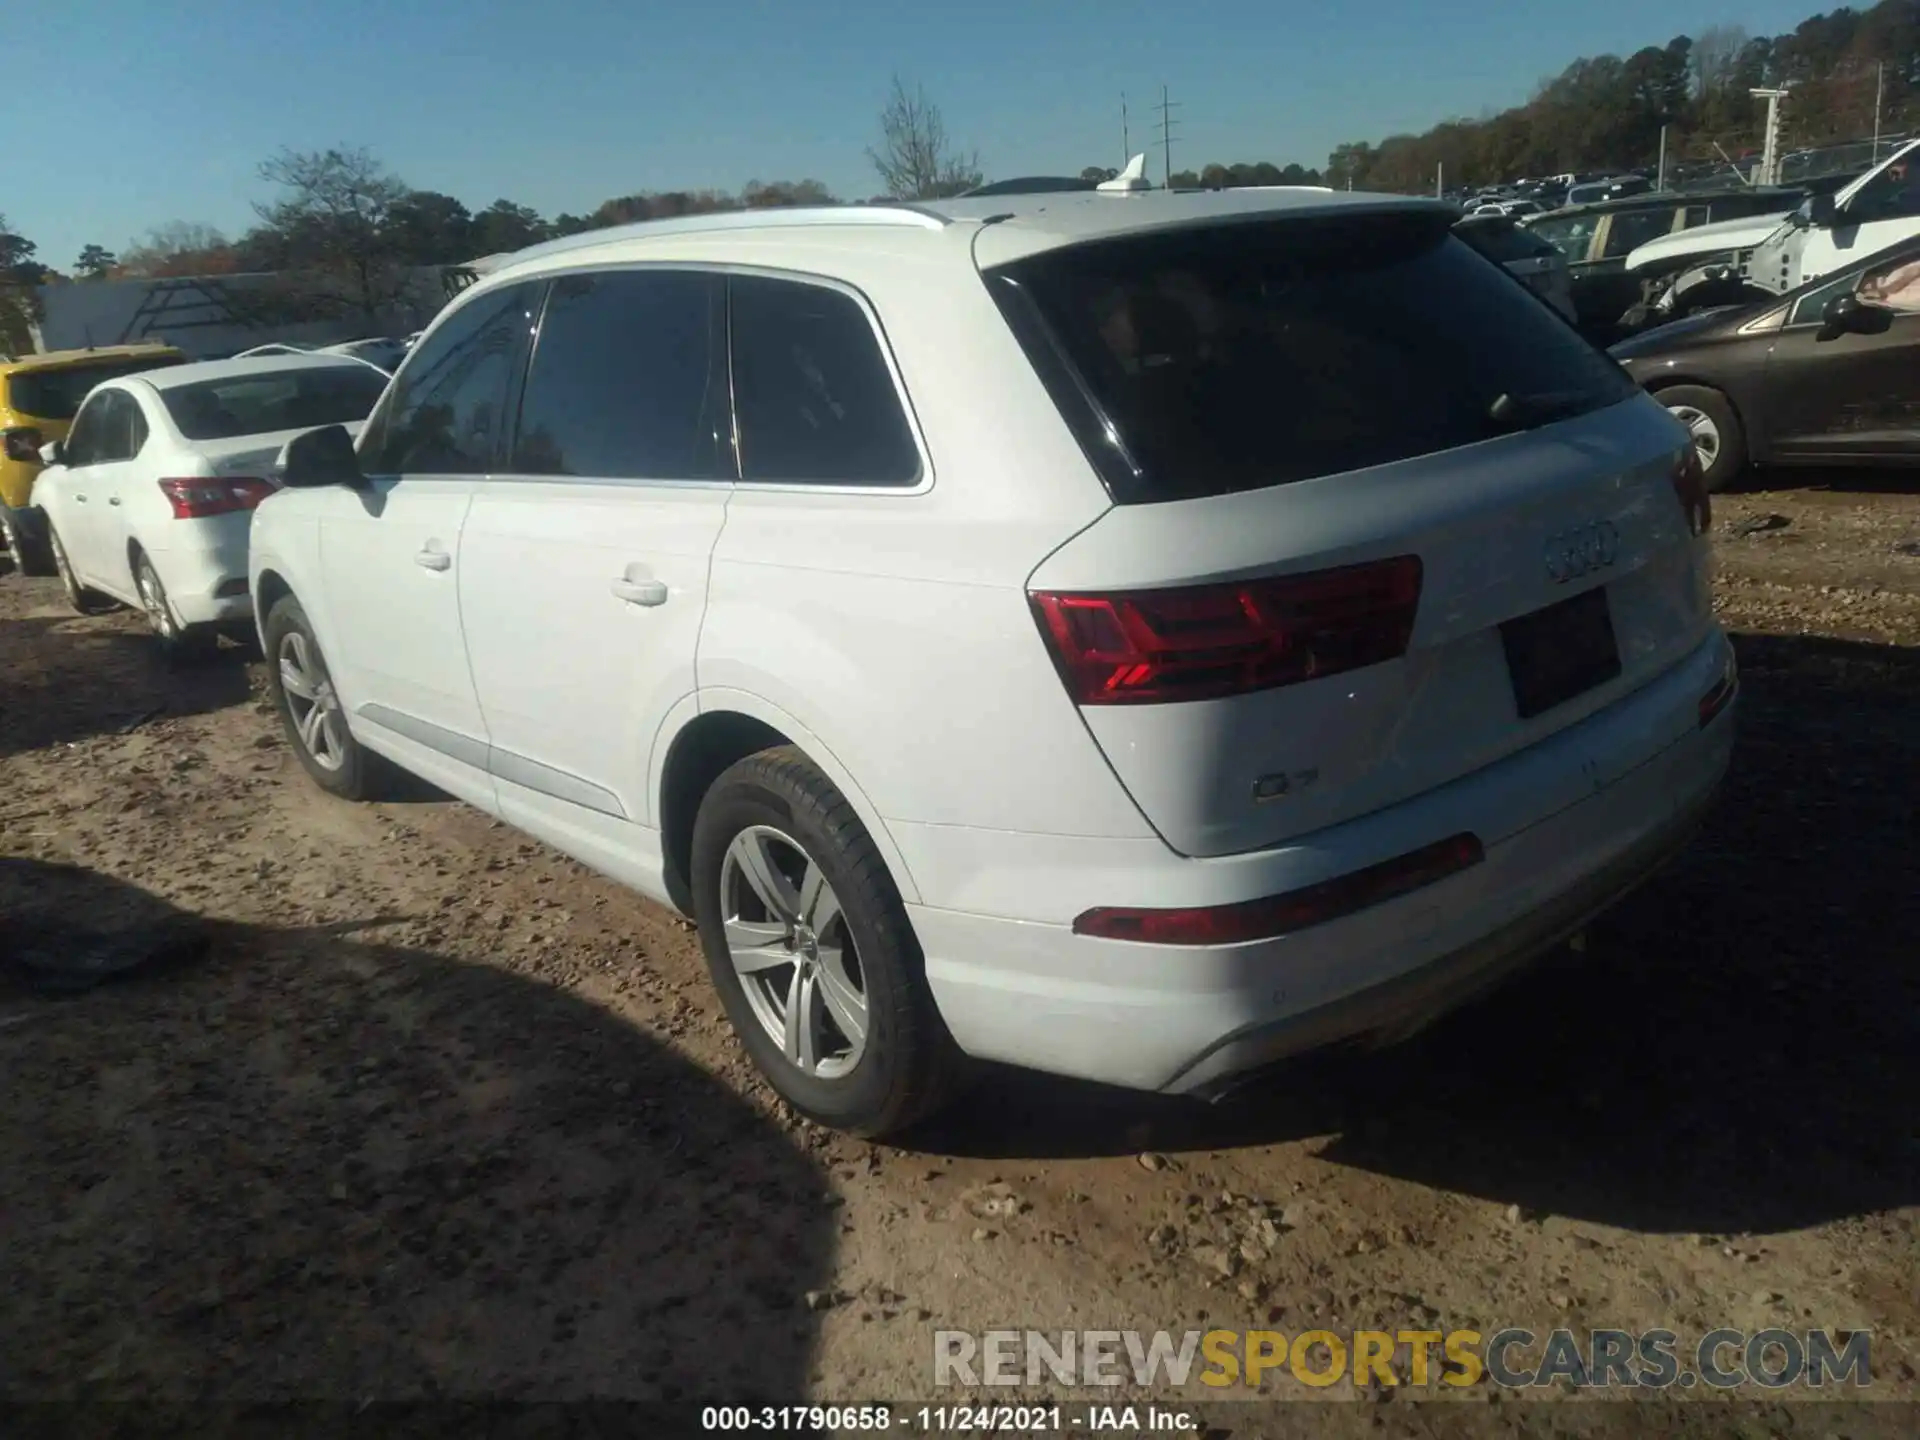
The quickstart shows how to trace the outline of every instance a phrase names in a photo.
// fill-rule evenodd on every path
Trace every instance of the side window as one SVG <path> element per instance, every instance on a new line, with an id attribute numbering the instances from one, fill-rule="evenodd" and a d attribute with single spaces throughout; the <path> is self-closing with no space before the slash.
<path id="1" fill-rule="evenodd" d="M 87 464 L 123 462 L 134 458 L 138 450 L 135 427 L 140 420 L 137 403 L 121 390 L 102 390 L 86 407 L 93 413 L 87 439 Z M 144 441 L 143 431 L 137 438 Z"/>
<path id="2" fill-rule="evenodd" d="M 461 306 L 411 357 L 369 426 L 360 446 L 363 467 L 369 474 L 478 474 L 493 468 L 515 364 L 530 324 L 536 285 L 524 284 L 489 293 Z"/>
<path id="3" fill-rule="evenodd" d="M 107 423 L 108 397 L 112 392 L 101 392 L 84 403 L 71 426 L 64 449 L 66 463 L 73 468 L 93 463 L 97 457 L 98 441 Z"/>
<path id="4" fill-rule="evenodd" d="M 129 392 L 121 392 L 123 402 L 128 413 L 128 458 L 137 457 L 142 451 L 149 436 L 149 425 L 139 401 Z"/>
<path id="5" fill-rule="evenodd" d="M 1825 307 L 1835 297 L 1852 291 L 1856 283 L 1850 275 L 1830 281 L 1805 294 L 1796 302 L 1786 322 L 1790 326 L 1823 324 Z"/>
<path id="6" fill-rule="evenodd" d="M 1597 226 L 1597 217 L 1582 216 L 1561 220 L 1545 222 L 1530 227 L 1530 232 L 1546 240 L 1557 248 L 1570 263 L 1581 263 L 1588 259 L 1593 235 Z"/>
<path id="7" fill-rule="evenodd" d="M 608 272 L 555 278 L 550 286 L 519 411 L 513 455 L 507 469 L 517 473 L 636 479 L 732 479 L 733 463 L 726 381 L 724 331 L 725 281 L 717 274 L 669 270 Z"/>
<path id="8" fill-rule="evenodd" d="M 747 481 L 905 487 L 919 479 L 920 460 L 897 386 L 883 356 L 878 337 L 862 306 L 843 292 L 820 285 L 759 277 L 736 276 L 729 282 L 733 378 L 742 478 Z"/>
<path id="9" fill-rule="evenodd" d="M 1667 209 L 1656 210 L 1616 212 L 1612 217 L 1604 249 L 1604 258 L 1622 258 L 1639 246 L 1672 232 L 1675 212 Z"/>
<path id="10" fill-rule="evenodd" d="M 1857 294 L 1862 301 L 1883 306 L 1904 313 L 1920 313 L 1920 256 L 1910 255 L 1877 267 L 1862 277 Z"/>

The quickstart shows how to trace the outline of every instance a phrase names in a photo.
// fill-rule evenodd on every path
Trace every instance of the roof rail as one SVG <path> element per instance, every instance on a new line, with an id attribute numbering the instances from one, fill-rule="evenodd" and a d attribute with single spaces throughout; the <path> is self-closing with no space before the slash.
<path id="1" fill-rule="evenodd" d="M 685 234 L 783 228 L 840 226 L 901 227 L 941 230 L 950 223 L 945 217 L 921 206 L 909 204 L 851 205 L 831 206 L 795 206 L 733 211 L 721 211 L 611 226 L 537 244 L 504 257 L 498 268 L 503 271 L 526 261 L 562 254 L 596 245 L 626 240 Z"/>

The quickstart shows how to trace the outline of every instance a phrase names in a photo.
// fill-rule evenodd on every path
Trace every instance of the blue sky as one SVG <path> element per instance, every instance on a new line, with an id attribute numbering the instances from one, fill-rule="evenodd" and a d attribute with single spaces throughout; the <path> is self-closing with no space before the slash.
<path id="1" fill-rule="evenodd" d="M 1119 95 L 1130 95 L 1138 150 L 1163 82 L 1178 102 L 1174 165 L 1258 159 L 1319 165 L 1338 141 L 1373 138 L 1523 101 L 1536 82 L 1583 53 L 1623 52 L 1725 22 L 1772 34 L 1825 7 L 1814 0 L 1712 0 L 1698 13 L 1662 0 L 1540 4 L 1538 0 L 1377 0 L 1343 4 L 1232 0 L 979 0 L 937 6 L 878 0 L 707 0 L 680 6 L 616 0 L 167 0 L 64 0 L 22 8 L 4 28 L 11 61 L 0 102 L 0 213 L 63 270 L 88 241 L 116 250 L 154 225 L 181 219 L 240 233 L 265 192 L 255 168 L 280 146 L 367 145 L 412 186 L 449 192 L 476 209 L 504 196 L 552 215 L 640 189 L 738 187 L 752 179 L 817 177 L 845 196 L 877 188 L 865 156 L 892 73 L 925 85 L 957 139 L 978 149 L 989 178 L 1120 163 Z"/>

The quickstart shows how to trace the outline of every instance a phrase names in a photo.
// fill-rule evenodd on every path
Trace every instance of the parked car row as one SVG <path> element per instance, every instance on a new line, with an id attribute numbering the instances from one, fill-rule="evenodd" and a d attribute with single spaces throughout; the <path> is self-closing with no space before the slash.
<path id="1" fill-rule="evenodd" d="M 873 1135 L 903 1128 L 950 1097 L 971 1060 L 993 1060 L 1133 1088 L 1213 1097 L 1302 1049 L 1401 1037 L 1574 932 L 1683 845 L 1727 769 L 1737 677 L 1707 586 L 1709 502 L 1688 433 L 1608 358 L 1455 235 L 1456 212 L 1430 201 L 1306 190 L 1139 193 L 1121 189 L 703 216 L 599 231 L 521 252 L 459 294 L 421 337 L 366 418 L 294 434 L 251 518 L 244 579 L 281 724 L 313 782 L 341 798 L 372 798 L 398 767 L 695 918 L 714 984 L 749 1055 L 789 1103 L 820 1121 Z M 108 382 L 42 477 L 56 534 L 78 522 L 72 449 L 143 419 L 149 446 L 207 486 L 250 475 L 288 430 L 263 428 L 217 458 L 175 414 L 193 387 L 241 381 L 179 369 Z M 86 543 L 123 598 L 147 599 L 118 531 Z M 194 572 L 223 589 L 235 549 Z M 298 387 L 324 362 L 279 360 Z"/>

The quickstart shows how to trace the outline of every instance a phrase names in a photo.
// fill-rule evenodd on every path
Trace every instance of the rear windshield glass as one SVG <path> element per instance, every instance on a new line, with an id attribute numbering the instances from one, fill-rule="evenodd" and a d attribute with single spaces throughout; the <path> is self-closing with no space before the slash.
<path id="1" fill-rule="evenodd" d="M 1609 406 L 1636 392 L 1624 372 L 1528 293 L 1450 234 L 1446 216 L 1418 212 L 1182 230 L 1062 248 L 989 273 L 1003 310 L 1114 495 L 1122 504 L 1210 496 L 1334 474 L 1438 452 Z"/>
<path id="2" fill-rule="evenodd" d="M 385 388 L 388 377 L 373 368 L 357 364 L 261 372 L 182 385 L 161 392 L 169 413 L 184 439 L 213 440 L 354 422 L 366 419 Z"/>
<path id="3" fill-rule="evenodd" d="M 1455 233 L 1483 255 L 1498 263 L 1540 259 L 1554 256 L 1560 253 L 1553 244 L 1505 220 L 1490 222 L 1468 221 L 1455 226 Z"/>
<path id="4" fill-rule="evenodd" d="M 183 363 L 183 357 L 168 356 L 104 361 L 37 370 L 19 371 L 7 377 L 8 401 L 11 408 L 25 415 L 53 421 L 72 421 L 89 390 L 110 379 Z"/>

